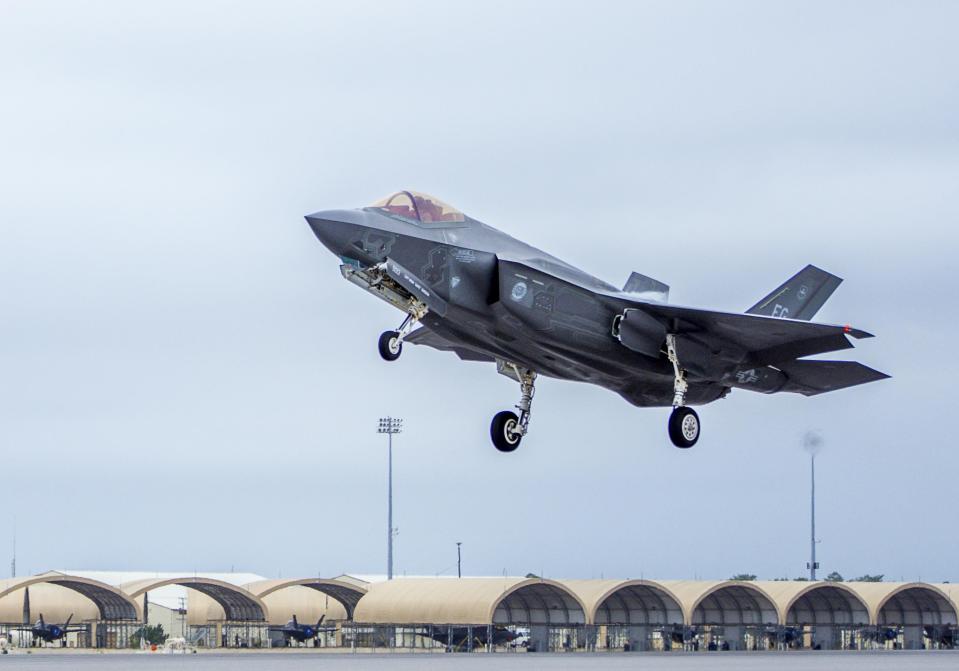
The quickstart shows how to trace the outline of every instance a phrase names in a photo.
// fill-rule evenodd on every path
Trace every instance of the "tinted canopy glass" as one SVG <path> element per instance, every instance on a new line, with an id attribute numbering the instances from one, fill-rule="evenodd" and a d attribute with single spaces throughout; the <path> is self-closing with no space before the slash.
<path id="1" fill-rule="evenodd" d="M 465 221 L 465 215 L 460 211 L 432 196 L 412 191 L 400 191 L 388 197 L 375 202 L 372 207 L 380 209 L 394 215 L 424 223 L 444 222 L 453 223 Z"/>

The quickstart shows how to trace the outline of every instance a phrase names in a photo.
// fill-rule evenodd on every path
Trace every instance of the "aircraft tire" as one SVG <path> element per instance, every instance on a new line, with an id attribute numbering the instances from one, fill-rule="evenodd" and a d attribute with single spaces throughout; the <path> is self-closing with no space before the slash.
<path id="1" fill-rule="evenodd" d="M 699 438 L 701 425 L 697 413 L 691 408 L 682 406 L 674 408 L 668 422 L 668 431 L 670 439 L 676 447 L 685 449 L 694 446 Z"/>
<path id="2" fill-rule="evenodd" d="M 513 433 L 513 431 L 518 425 L 519 419 L 517 415 L 511 411 L 501 411 L 494 416 L 491 423 L 490 432 L 492 441 L 497 450 L 506 453 L 516 450 L 522 440 L 522 435 Z"/>
<path id="3" fill-rule="evenodd" d="M 402 342 L 398 340 L 400 334 L 396 331 L 386 331 L 380 335 L 378 343 L 378 349 L 382 358 L 387 361 L 394 361 L 398 359 L 402 352 Z"/>

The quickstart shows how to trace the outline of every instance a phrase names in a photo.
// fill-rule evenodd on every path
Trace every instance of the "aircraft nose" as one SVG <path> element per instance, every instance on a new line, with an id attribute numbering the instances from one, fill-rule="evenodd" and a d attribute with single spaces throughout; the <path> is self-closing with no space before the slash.
<path id="1" fill-rule="evenodd" d="M 357 225 L 351 221 L 353 213 L 349 211 L 330 210 L 307 215 L 306 219 L 315 235 L 330 251 L 339 256 L 345 255 L 357 231 Z"/>

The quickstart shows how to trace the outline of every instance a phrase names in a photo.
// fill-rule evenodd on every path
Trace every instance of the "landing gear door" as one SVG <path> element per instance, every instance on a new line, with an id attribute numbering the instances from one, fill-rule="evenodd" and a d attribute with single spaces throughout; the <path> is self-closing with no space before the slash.
<path id="1" fill-rule="evenodd" d="M 388 258 L 386 262 L 386 271 L 390 278 L 427 306 L 431 312 L 441 317 L 447 313 L 447 302 L 434 291 L 422 280 L 395 261 Z"/>

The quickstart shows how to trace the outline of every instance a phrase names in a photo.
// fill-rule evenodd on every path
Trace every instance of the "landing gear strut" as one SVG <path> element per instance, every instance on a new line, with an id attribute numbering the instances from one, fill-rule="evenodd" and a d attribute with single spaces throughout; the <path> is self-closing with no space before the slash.
<path id="1" fill-rule="evenodd" d="M 402 343 L 422 317 L 427 313 L 427 307 L 417 302 L 410 305 L 408 314 L 397 330 L 383 332 L 380 336 L 378 342 L 378 350 L 382 358 L 387 361 L 394 361 L 399 358 L 402 352 Z"/>
<path id="2" fill-rule="evenodd" d="M 491 439 L 496 449 L 502 452 L 513 452 L 519 445 L 522 438 L 528 431 L 528 425 L 531 415 L 531 404 L 535 391 L 535 380 L 537 376 L 535 372 L 512 363 L 498 360 L 498 372 L 514 379 L 520 383 L 521 391 L 521 400 L 515 407 L 519 411 L 519 415 L 511 411 L 501 411 L 494 416 L 490 428 Z"/>
<path id="3" fill-rule="evenodd" d="M 681 368 L 676 349 L 675 335 L 669 333 L 666 337 L 667 355 L 674 369 L 674 390 L 673 409 L 668 422 L 668 431 L 670 439 L 677 448 L 689 448 L 697 443 L 700 433 L 700 422 L 696 412 L 685 405 L 688 384 L 686 380 L 686 372 Z"/>

